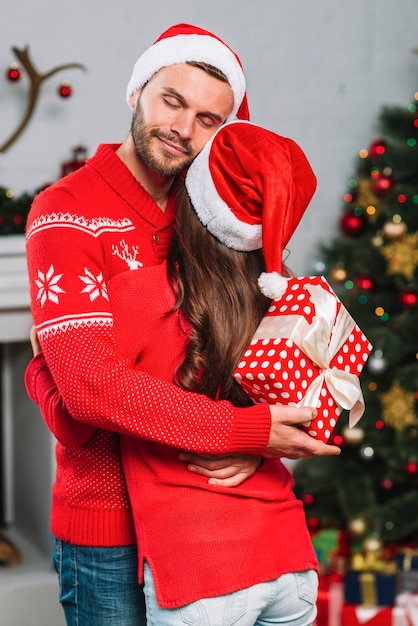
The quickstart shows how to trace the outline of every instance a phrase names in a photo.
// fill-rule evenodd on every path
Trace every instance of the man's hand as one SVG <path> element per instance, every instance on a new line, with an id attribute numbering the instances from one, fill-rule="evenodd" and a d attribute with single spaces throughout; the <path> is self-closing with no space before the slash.
<path id="1" fill-rule="evenodd" d="M 264 459 L 260 456 L 237 454 L 203 456 L 188 452 L 180 452 L 179 459 L 188 463 L 187 468 L 190 471 L 209 478 L 209 484 L 218 486 L 229 487 L 235 487 L 239 485 L 255 473 L 262 463 Z"/>
<path id="2" fill-rule="evenodd" d="M 270 409 L 272 420 L 269 440 L 267 448 L 267 457 L 284 457 L 290 459 L 311 458 L 314 456 L 327 456 L 340 454 L 341 450 L 336 446 L 327 444 L 314 438 L 299 428 L 299 425 L 306 424 L 316 417 L 316 409 L 309 407 L 295 407 L 274 405 L 270 405 Z"/>

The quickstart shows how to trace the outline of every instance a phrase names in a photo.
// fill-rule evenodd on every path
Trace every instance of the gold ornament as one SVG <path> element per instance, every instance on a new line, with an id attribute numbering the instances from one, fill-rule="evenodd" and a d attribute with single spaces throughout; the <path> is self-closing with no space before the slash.
<path id="1" fill-rule="evenodd" d="M 371 245 L 376 248 L 380 248 L 384 243 L 384 240 L 382 235 L 382 231 L 378 231 L 375 236 L 371 239 Z"/>
<path id="2" fill-rule="evenodd" d="M 371 179 L 359 179 L 356 190 L 356 195 L 354 200 L 354 204 L 364 210 L 374 219 L 378 216 L 381 206 L 381 201 L 377 195 L 373 192 L 372 183 Z M 371 206 L 375 208 L 375 212 L 372 216 L 367 210 Z"/>
<path id="3" fill-rule="evenodd" d="M 407 228 L 405 222 L 401 221 L 399 222 L 395 222 L 391 220 L 385 223 L 383 227 L 383 231 L 385 236 L 388 240 L 395 241 L 401 239 L 405 235 Z"/>
<path id="4" fill-rule="evenodd" d="M 418 232 L 412 234 L 406 235 L 400 240 L 383 246 L 380 250 L 381 254 L 386 258 L 388 265 L 387 274 L 389 275 L 400 274 L 409 280 L 413 279 L 415 269 L 418 264 Z"/>
<path id="5" fill-rule="evenodd" d="M 331 280 L 336 283 L 342 283 L 346 280 L 348 275 L 347 272 L 344 267 L 338 266 L 334 267 L 330 271 L 329 275 Z"/>
<path id="6" fill-rule="evenodd" d="M 354 427 L 350 428 L 346 426 L 343 430 L 343 436 L 344 442 L 348 445 L 357 445 L 363 441 L 365 434 L 365 430 L 359 427 Z"/>
<path id="7" fill-rule="evenodd" d="M 382 413 L 382 418 L 387 425 L 399 432 L 403 430 L 407 427 L 416 424 L 415 403 L 415 394 L 412 392 L 408 392 L 401 387 L 399 381 L 395 380 L 389 391 L 381 395 Z"/>
<path id="8" fill-rule="evenodd" d="M 380 552 L 382 549 L 382 541 L 378 538 L 373 536 L 369 536 L 371 537 L 366 538 L 363 543 L 363 549 L 367 552 Z"/>
<path id="9" fill-rule="evenodd" d="M 364 535 L 366 531 L 366 522 L 364 518 L 357 518 L 350 520 L 348 523 L 348 528 L 350 533 L 355 536 L 359 537 Z"/>

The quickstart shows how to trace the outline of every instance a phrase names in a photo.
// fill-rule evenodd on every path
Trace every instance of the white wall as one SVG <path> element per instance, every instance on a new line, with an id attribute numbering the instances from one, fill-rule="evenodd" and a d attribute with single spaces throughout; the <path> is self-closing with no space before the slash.
<path id="1" fill-rule="evenodd" d="M 88 68 L 86 74 L 76 69 L 61 73 L 45 82 L 34 118 L 20 139 L 6 152 L 0 155 L 0 186 L 11 187 L 15 192 L 30 191 L 58 177 L 61 163 L 69 158 L 74 145 L 85 143 L 91 155 L 99 142 L 119 142 L 126 136 L 130 123 L 130 111 L 125 102 L 125 89 L 134 63 L 139 55 L 169 25 L 183 21 L 197 24 L 217 33 L 239 53 L 246 70 L 252 120 L 299 141 L 310 159 L 319 179 L 318 191 L 291 245 L 290 266 L 298 273 L 310 272 L 319 241 L 335 231 L 347 180 L 353 173 L 354 158 L 375 136 L 374 124 L 382 103 L 408 105 L 417 86 L 418 58 L 412 51 L 418 44 L 418 0 L 246 0 L 151 0 L 74 0 L 64 3 L 53 0 L 5 0 L 0 27 L 0 57 L 5 72 L 14 58 L 10 48 L 29 45 L 32 58 L 39 71 L 44 72 L 62 63 L 81 62 Z M 14 85 L 0 75 L 0 145 L 6 140 L 22 117 L 25 106 L 26 79 Z M 70 79 L 74 90 L 74 96 L 65 101 L 55 94 L 61 79 Z"/>

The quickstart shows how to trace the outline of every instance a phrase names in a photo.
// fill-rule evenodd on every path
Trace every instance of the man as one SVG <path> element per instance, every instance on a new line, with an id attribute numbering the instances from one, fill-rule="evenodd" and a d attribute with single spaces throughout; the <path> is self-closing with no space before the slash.
<path id="1" fill-rule="evenodd" d="M 27 385 L 30 395 L 45 409 L 45 398 L 36 398 L 33 380 L 47 365 L 75 424 L 70 437 L 60 431 L 60 421 L 51 406 L 43 414 L 57 441 L 57 474 L 53 495 L 51 529 L 57 540 L 55 560 L 61 583 L 61 599 L 68 624 L 127 626 L 145 624 L 140 589 L 136 583 L 136 547 L 130 510 L 121 463 L 118 433 L 123 433 L 158 441 L 178 448 L 208 455 L 234 453 L 263 454 L 269 446 L 270 454 L 294 457 L 338 453 L 338 449 L 316 442 L 293 426 L 311 419 L 311 409 L 288 409 L 261 405 L 237 410 L 228 402 L 215 402 L 150 377 L 115 355 L 111 312 L 106 285 L 117 273 L 161 262 L 166 256 L 174 227 L 176 177 L 188 166 L 221 124 L 235 117 L 248 119 L 244 76 L 238 57 L 216 36 L 191 25 L 172 26 L 141 56 L 135 66 L 127 91 L 128 103 L 134 111 L 131 132 L 120 146 L 101 145 L 84 167 L 48 188 L 35 199 L 27 225 L 27 252 L 33 316 L 42 351 L 27 371 Z M 255 464 L 237 456 L 237 470 L 229 457 L 212 460 L 184 454 L 196 470 L 215 479 L 238 474 L 240 480 L 255 469 Z M 206 436 L 209 430 L 217 433 L 216 443 Z"/>

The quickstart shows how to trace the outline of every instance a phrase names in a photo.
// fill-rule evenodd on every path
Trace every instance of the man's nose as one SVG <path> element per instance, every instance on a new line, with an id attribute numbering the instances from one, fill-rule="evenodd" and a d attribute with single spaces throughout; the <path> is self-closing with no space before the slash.
<path id="1" fill-rule="evenodd" d="M 192 137 L 195 120 L 194 116 L 191 112 L 185 111 L 180 112 L 173 121 L 171 127 L 172 132 L 178 135 L 182 139 L 190 140 Z"/>

